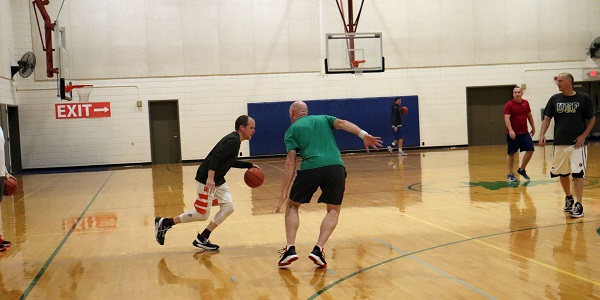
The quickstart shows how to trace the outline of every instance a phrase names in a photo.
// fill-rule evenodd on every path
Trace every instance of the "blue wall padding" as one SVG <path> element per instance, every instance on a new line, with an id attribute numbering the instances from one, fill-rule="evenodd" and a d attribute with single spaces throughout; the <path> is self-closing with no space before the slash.
<path id="1" fill-rule="evenodd" d="M 394 138 L 391 126 L 391 107 L 396 96 L 390 97 L 362 98 L 345 99 L 315 100 L 305 101 L 308 106 L 310 115 L 321 114 L 326 114 L 351 121 L 374 136 L 381 136 L 385 146 L 390 145 Z M 248 115 L 256 120 L 256 132 L 250 143 L 250 156 L 286 154 L 283 140 L 285 132 L 291 124 L 289 117 L 289 107 L 293 101 L 283 101 L 285 102 L 248 103 Z M 409 113 L 403 117 L 404 147 L 414 147 L 420 145 L 418 96 L 402 96 L 402 106 L 409 108 Z M 334 134 L 340 150 L 358 150 L 365 149 L 362 140 L 355 135 L 346 132 L 342 130 L 335 130 Z"/>

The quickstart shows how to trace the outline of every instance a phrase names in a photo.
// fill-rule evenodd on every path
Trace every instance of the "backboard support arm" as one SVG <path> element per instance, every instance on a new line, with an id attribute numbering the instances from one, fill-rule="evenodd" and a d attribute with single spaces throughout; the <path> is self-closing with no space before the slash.
<path id="1" fill-rule="evenodd" d="M 46 41 L 42 40 L 42 46 L 46 54 L 46 70 L 48 78 L 52 78 L 56 72 L 58 74 L 58 69 L 54 68 L 53 63 L 53 57 L 52 36 L 52 32 L 54 28 L 54 24 L 51 20 L 45 6 L 49 4 L 49 0 L 33 0 L 32 4 L 41 14 L 44 21 L 44 32 L 45 40 Z M 38 20 L 38 31 L 40 26 Z M 36 20 L 37 18 L 37 10 L 36 12 Z M 41 31 L 40 33 L 40 39 L 41 37 Z"/>

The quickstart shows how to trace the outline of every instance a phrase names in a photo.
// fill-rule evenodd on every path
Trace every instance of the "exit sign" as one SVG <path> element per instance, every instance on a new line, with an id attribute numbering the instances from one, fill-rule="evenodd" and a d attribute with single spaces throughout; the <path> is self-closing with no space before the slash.
<path id="1" fill-rule="evenodd" d="M 587 81 L 600 80 L 600 69 L 588 69 L 583 71 L 583 79 Z"/>
<path id="2" fill-rule="evenodd" d="M 55 104 L 55 113 L 56 119 L 68 119 L 91 118 L 102 118 L 111 117 L 111 113 L 110 102 L 82 102 L 80 103 L 64 103 Z"/>

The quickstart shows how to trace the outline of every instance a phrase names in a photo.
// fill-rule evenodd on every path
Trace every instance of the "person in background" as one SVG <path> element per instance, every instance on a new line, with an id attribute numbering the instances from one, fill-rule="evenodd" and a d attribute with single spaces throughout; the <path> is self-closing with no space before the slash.
<path id="1" fill-rule="evenodd" d="M 407 154 L 402 150 L 403 144 L 403 131 L 402 127 L 403 123 L 401 107 L 402 100 L 399 96 L 395 101 L 391 108 L 391 120 L 392 128 L 394 132 L 394 139 L 391 145 L 387 146 L 387 149 L 390 154 L 393 154 L 393 148 L 398 146 L 398 156 L 404 156 Z"/>
<path id="2" fill-rule="evenodd" d="M 525 153 L 522 159 L 520 167 L 517 171 L 525 180 L 531 180 L 526 171 L 526 167 L 530 160 L 534 151 L 534 147 L 532 137 L 535 133 L 535 125 L 528 100 L 522 99 L 523 91 L 521 87 L 517 86 L 513 90 L 513 99 L 507 102 L 504 108 L 504 119 L 507 130 L 506 141 L 507 139 L 507 166 L 508 168 L 507 181 L 512 182 L 518 181 L 513 172 L 514 157 L 518 150 Z M 529 133 L 527 122 L 531 125 L 531 130 Z"/>
<path id="3" fill-rule="evenodd" d="M 560 177 L 560 183 L 565 195 L 565 203 L 563 211 L 568 212 L 570 217 L 575 218 L 584 217 L 584 212 L 582 203 L 583 197 L 583 189 L 587 158 L 587 138 L 594 126 L 595 122 L 594 110 L 591 98 L 587 94 L 574 91 L 573 86 L 574 79 L 571 73 L 561 73 L 555 79 L 560 93 L 553 95 L 548 101 L 544 111 L 545 116 L 541 126 L 539 142 L 540 146 L 546 146 L 545 133 L 549 127 L 551 119 L 554 118 L 554 144 L 551 169 L 550 173 L 551 177 Z M 568 176 L 572 177 L 575 194 L 575 199 L 571 192 L 571 180 Z"/>

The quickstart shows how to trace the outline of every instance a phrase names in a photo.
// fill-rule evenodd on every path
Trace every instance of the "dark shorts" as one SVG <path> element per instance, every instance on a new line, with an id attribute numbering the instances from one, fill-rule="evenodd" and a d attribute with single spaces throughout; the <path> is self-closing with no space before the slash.
<path id="1" fill-rule="evenodd" d="M 517 134 L 514 140 L 510 138 L 510 134 L 506 134 L 507 144 L 508 145 L 507 150 L 507 154 L 511 154 L 516 153 L 519 149 L 521 152 L 526 151 L 534 151 L 534 147 L 531 135 L 528 133 L 523 134 Z"/>
<path id="2" fill-rule="evenodd" d="M 397 129 L 397 131 L 394 131 L 392 127 L 392 130 L 394 133 L 395 140 L 402 139 L 403 139 L 403 131 L 402 126 L 398 126 Z"/>
<path id="3" fill-rule="evenodd" d="M 337 205 L 341 205 L 345 189 L 346 170 L 344 166 L 338 165 L 334 165 L 311 169 L 298 171 L 296 178 L 292 186 L 289 198 L 293 201 L 300 203 L 309 203 L 313 195 L 317 190 L 317 188 L 321 188 L 322 193 L 318 200 L 319 203 L 323 203 Z"/>

